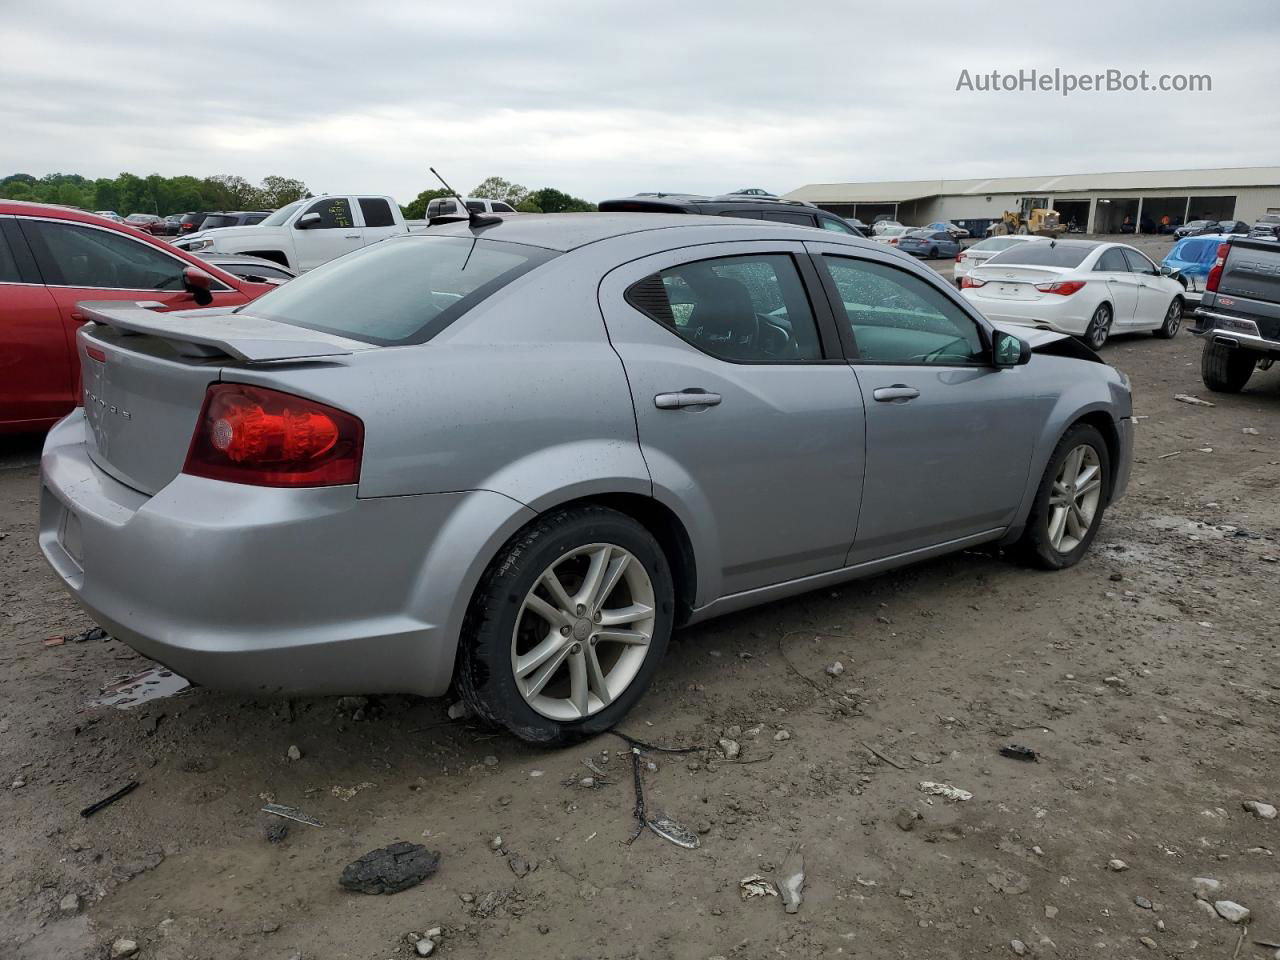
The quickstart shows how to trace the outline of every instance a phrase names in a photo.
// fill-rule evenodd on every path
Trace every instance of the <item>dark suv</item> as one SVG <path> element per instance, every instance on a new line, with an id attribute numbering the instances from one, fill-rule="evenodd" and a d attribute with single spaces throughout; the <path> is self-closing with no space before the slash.
<path id="1" fill-rule="evenodd" d="M 177 226 L 176 235 L 183 236 L 192 233 L 199 229 L 204 220 L 209 214 L 208 212 L 189 212 L 181 215 L 177 221 Z"/>
<path id="2" fill-rule="evenodd" d="M 249 211 L 233 212 L 220 211 L 209 213 L 197 228 L 202 231 L 216 228 L 246 225 L 256 225 L 270 216 L 270 211 Z"/>
<path id="3" fill-rule="evenodd" d="M 841 217 L 803 202 L 756 196 L 732 195 L 712 198 L 681 194 L 662 194 L 658 193 L 608 200 L 600 203 L 598 209 L 603 212 L 642 212 L 699 214 L 775 221 L 822 228 L 841 233 L 862 237 L 866 236 Z"/>

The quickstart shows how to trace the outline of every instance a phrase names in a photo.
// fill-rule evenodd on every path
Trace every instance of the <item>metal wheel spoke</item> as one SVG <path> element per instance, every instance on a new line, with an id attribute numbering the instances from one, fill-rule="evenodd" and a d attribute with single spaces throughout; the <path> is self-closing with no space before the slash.
<path id="1" fill-rule="evenodd" d="M 567 617 L 571 617 L 575 609 L 575 603 L 564 588 L 554 569 L 547 569 L 540 579 L 540 583 L 548 590 L 556 604 Z"/>
<path id="2" fill-rule="evenodd" d="M 654 609 L 645 603 L 634 602 L 626 607 L 600 611 L 601 616 L 600 625 L 605 627 L 622 625 L 634 622 L 652 615 Z"/>
<path id="3" fill-rule="evenodd" d="M 1100 473 L 1100 467 L 1096 465 L 1085 466 L 1078 474 L 1075 480 L 1078 495 L 1081 487 L 1089 481 L 1097 477 Z"/>
<path id="4" fill-rule="evenodd" d="M 1067 514 L 1067 532 L 1074 538 L 1078 540 L 1082 537 L 1085 529 L 1080 512 L 1079 507 L 1073 503 L 1069 508 Z"/>
<path id="5" fill-rule="evenodd" d="M 527 653 L 518 657 L 516 661 L 515 672 L 518 678 L 523 679 L 544 664 L 565 646 L 565 640 L 556 629 L 552 629 L 543 641 Z"/>
<path id="6" fill-rule="evenodd" d="M 570 646 L 560 646 L 551 658 L 546 661 L 525 689 L 525 696 L 530 697 L 537 696 L 557 672 L 569 656 Z"/>
<path id="7" fill-rule="evenodd" d="M 595 598 L 605 574 L 612 551 L 612 547 L 602 546 L 591 554 L 588 568 L 581 586 L 574 599 L 575 604 L 588 606 Z"/>
<path id="8" fill-rule="evenodd" d="M 617 587 L 631 560 L 630 554 L 623 553 L 610 561 L 597 591 L 591 599 L 590 612 L 598 612 L 608 598 Z"/>
<path id="9" fill-rule="evenodd" d="M 579 647 L 578 653 L 569 655 L 570 693 L 570 701 L 580 717 L 587 716 L 589 708 L 589 695 L 588 672 L 585 655 Z"/>
<path id="10" fill-rule="evenodd" d="M 587 677 L 590 690 L 595 693 L 598 699 L 606 706 L 611 703 L 612 698 L 608 690 L 606 679 L 598 659 L 595 647 L 588 644 L 584 649 Z"/>
<path id="11" fill-rule="evenodd" d="M 1066 506 L 1055 509 L 1048 528 L 1050 542 L 1056 550 L 1061 544 L 1066 523 L 1070 510 Z"/>
<path id="12" fill-rule="evenodd" d="M 1077 486 L 1076 493 L 1076 499 L 1079 500 L 1101 486 L 1101 477 L 1095 476 L 1087 481 L 1083 481 Z"/>
<path id="13" fill-rule="evenodd" d="M 566 613 L 531 592 L 525 599 L 525 609 L 534 612 L 554 627 L 571 624 L 571 619 Z"/>
<path id="14" fill-rule="evenodd" d="M 597 636 L 600 641 L 616 642 L 629 645 L 646 645 L 650 640 L 650 635 L 638 631 L 615 628 L 606 628 L 598 631 Z"/>

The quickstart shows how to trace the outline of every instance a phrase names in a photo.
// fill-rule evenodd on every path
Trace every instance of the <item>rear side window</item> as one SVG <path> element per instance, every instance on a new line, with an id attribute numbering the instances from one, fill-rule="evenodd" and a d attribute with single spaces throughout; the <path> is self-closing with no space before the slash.
<path id="1" fill-rule="evenodd" d="M 35 251 L 46 279 L 52 285 L 108 289 L 151 290 L 180 290 L 183 285 L 182 271 L 186 264 L 145 243 L 116 232 L 63 222 L 29 220 L 22 223 L 24 232 Z"/>
<path id="2" fill-rule="evenodd" d="M 836 232 L 841 232 L 846 234 L 855 235 L 854 229 L 847 224 L 837 219 L 823 217 L 819 219 L 819 225 L 824 229 Z"/>
<path id="3" fill-rule="evenodd" d="M 509 205 L 502 202 L 494 202 L 492 205 L 493 212 L 508 213 L 512 213 L 517 212 Z"/>
<path id="4" fill-rule="evenodd" d="M 1094 269 L 1101 272 L 1129 272 L 1128 264 L 1119 248 L 1111 248 L 1104 252 L 1100 257 Z"/>
<path id="5" fill-rule="evenodd" d="M 816 323 L 795 262 L 787 254 L 765 254 L 702 260 L 662 270 L 632 285 L 626 293 L 627 302 L 703 352 L 729 362 L 772 363 L 821 360 L 822 354 Z"/>
<path id="6" fill-rule="evenodd" d="M 990 265 L 1023 265 L 1069 267 L 1078 267 L 1095 248 L 1090 246 L 1068 246 L 1060 243 L 1048 242 L 1043 243 L 1025 242 L 998 254 L 986 262 Z"/>
<path id="7" fill-rule="evenodd" d="M 553 252 L 534 247 L 481 239 L 414 235 L 377 243 L 319 267 L 241 308 L 252 315 L 379 345 L 394 345 L 425 342 L 465 312 L 525 272 L 556 256 Z"/>
<path id="8" fill-rule="evenodd" d="M 385 199 L 377 198 L 359 198 L 359 204 L 366 227 L 382 227 L 393 226 L 395 222 L 389 204 Z"/>
<path id="9" fill-rule="evenodd" d="M 0 232 L 0 283 L 16 283 L 21 281 L 16 261 L 3 232 Z"/>
<path id="10" fill-rule="evenodd" d="M 764 218 L 770 220 L 800 225 L 811 226 L 815 225 L 813 215 L 787 212 L 779 212 L 769 211 L 764 213 Z"/>

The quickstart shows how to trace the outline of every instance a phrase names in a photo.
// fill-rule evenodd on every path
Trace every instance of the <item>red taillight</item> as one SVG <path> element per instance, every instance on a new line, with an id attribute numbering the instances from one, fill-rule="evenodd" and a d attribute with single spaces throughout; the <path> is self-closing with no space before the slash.
<path id="1" fill-rule="evenodd" d="M 1070 296 L 1085 286 L 1086 281 L 1070 281 L 1042 282 L 1034 285 L 1037 290 L 1041 292 L 1055 294 L 1065 296 Z"/>
<path id="2" fill-rule="evenodd" d="M 987 281 L 971 276 L 966 276 L 961 279 L 962 288 L 976 288 L 984 286 Z"/>
<path id="3" fill-rule="evenodd" d="M 1217 292 L 1220 280 L 1229 250 L 1229 243 L 1223 243 L 1218 246 L 1216 259 L 1214 264 L 1208 274 L 1206 282 L 1206 291 L 1211 292 Z"/>
<path id="4" fill-rule="evenodd" d="M 963 253 L 958 253 L 955 257 L 955 262 L 959 263 L 966 259 L 966 255 Z"/>
<path id="5" fill-rule="evenodd" d="M 98 348 L 89 346 L 85 348 L 87 356 L 96 361 L 105 363 L 107 358 L 105 352 Z"/>
<path id="6" fill-rule="evenodd" d="M 363 424 L 358 418 L 325 404 L 270 389 L 232 383 L 216 383 L 208 389 L 183 470 L 186 474 L 230 482 L 275 487 L 309 487 L 358 483 L 363 443 Z"/>

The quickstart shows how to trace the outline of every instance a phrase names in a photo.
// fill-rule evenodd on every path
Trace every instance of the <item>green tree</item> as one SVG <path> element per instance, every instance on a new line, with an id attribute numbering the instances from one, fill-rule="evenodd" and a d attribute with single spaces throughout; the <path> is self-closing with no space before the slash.
<path id="1" fill-rule="evenodd" d="M 258 199 L 264 209 L 277 209 L 299 199 L 312 197 L 311 193 L 304 182 L 300 180 L 271 175 L 264 178 L 258 192 Z"/>
<path id="2" fill-rule="evenodd" d="M 0 187 L 0 195 L 7 199 L 29 201 L 34 199 L 34 193 L 31 183 L 23 180 L 13 179 L 7 179 Z"/>
<path id="3" fill-rule="evenodd" d="M 91 206 L 97 210 L 115 210 L 119 204 L 119 195 L 115 180 L 106 178 L 100 178 L 94 182 L 94 194 Z"/>
<path id="4" fill-rule="evenodd" d="M 577 197 L 573 196 L 551 187 L 544 187 L 529 194 L 528 200 L 535 204 L 540 211 L 546 213 L 579 212 L 596 211 L 596 205 Z"/>
<path id="5" fill-rule="evenodd" d="M 497 176 L 490 176 L 472 190 L 470 196 L 507 202 L 513 207 L 517 207 L 529 197 L 528 189 Z"/>
<path id="6" fill-rule="evenodd" d="M 431 200 L 452 195 L 446 189 L 427 189 L 418 194 L 408 205 L 400 206 L 405 219 L 424 219 L 427 205 Z"/>

